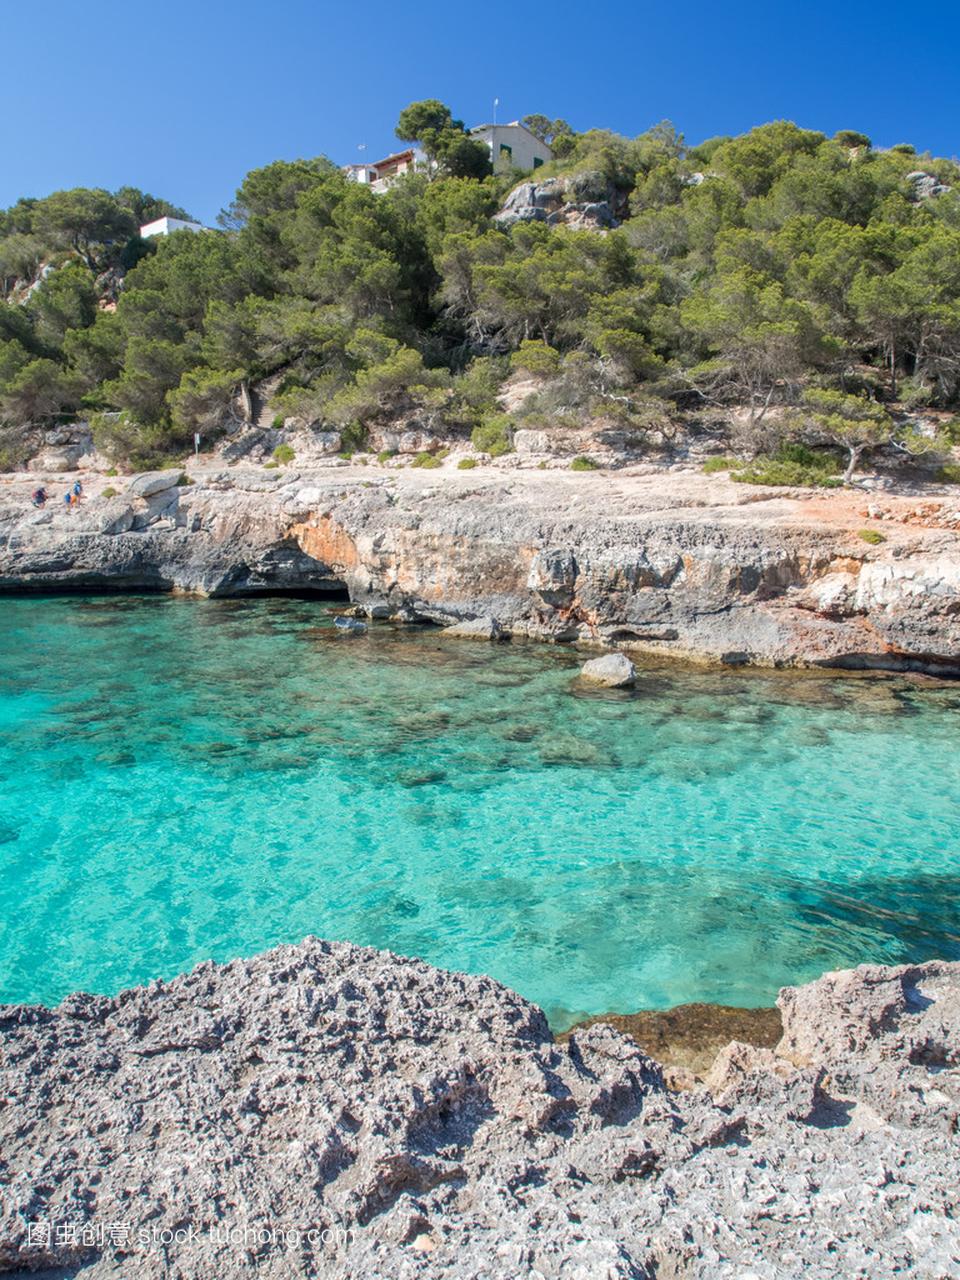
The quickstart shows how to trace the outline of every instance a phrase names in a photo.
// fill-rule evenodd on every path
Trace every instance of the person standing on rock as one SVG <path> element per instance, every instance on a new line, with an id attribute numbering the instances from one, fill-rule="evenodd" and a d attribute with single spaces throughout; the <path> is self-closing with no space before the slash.
<path id="1" fill-rule="evenodd" d="M 45 488 L 41 486 L 33 493 L 32 498 L 33 505 L 38 508 L 43 508 L 47 498 Z"/>

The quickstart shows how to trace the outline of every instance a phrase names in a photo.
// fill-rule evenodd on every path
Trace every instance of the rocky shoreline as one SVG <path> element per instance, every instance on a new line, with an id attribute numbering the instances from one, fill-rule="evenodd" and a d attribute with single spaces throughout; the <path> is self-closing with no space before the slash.
<path id="1" fill-rule="evenodd" d="M 658 1063 L 611 1025 L 593 1024 L 556 1043 L 540 1010 L 490 979 L 447 972 L 384 952 L 311 939 L 108 998 L 76 994 L 53 1011 L 33 1005 L 0 1008 L 2 1063 L 0 1272 L 85 1277 L 368 1277 L 445 1276 L 513 1280 L 522 1275 L 592 1280 L 596 1277 L 948 1277 L 960 1268 L 958 1117 L 960 1113 L 960 964 L 942 962 L 836 972 L 779 996 L 783 1033 L 776 1050 L 733 1043 L 719 1053 L 701 1089 L 669 1091 Z"/>
<path id="2" fill-rule="evenodd" d="M 31 509 L 28 494 L 37 477 L 7 479 L 0 494 L 0 591 L 167 590 L 213 595 L 298 591 L 338 594 L 370 617 L 446 625 L 477 621 L 474 634 L 613 646 L 738 665 L 850 667 L 960 674 L 960 501 L 947 492 L 891 495 L 761 489 L 685 468 L 650 468 L 591 474 L 485 469 L 478 472 L 387 471 L 346 465 L 293 474 L 260 469 L 191 470 L 191 484 L 178 486 L 179 471 L 137 477 L 118 494 L 95 476 L 78 511 L 53 500 L 42 512 Z"/>

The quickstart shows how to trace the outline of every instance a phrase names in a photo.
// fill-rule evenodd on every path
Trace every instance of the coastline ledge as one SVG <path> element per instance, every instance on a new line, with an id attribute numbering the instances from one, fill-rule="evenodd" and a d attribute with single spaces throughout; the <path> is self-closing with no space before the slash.
<path id="1" fill-rule="evenodd" d="M 522 1273 L 562 1277 L 732 1277 L 750 1270 L 808 1277 L 955 1274 L 960 1253 L 960 963 L 935 962 L 892 968 L 861 966 L 779 994 L 784 1034 L 775 1050 L 734 1043 L 718 1055 L 704 1089 L 671 1093 L 659 1065 L 613 1026 L 595 1023 L 555 1042 L 540 1009 L 488 978 L 448 972 L 385 952 L 312 939 L 109 997 L 73 995 L 55 1009 L 13 1005 L 0 1008 L 2 1200 L 0 1272 L 43 1270 L 96 1280 L 131 1266 L 142 1280 L 180 1275 L 373 1277 L 425 1275 L 513 1280 Z"/>

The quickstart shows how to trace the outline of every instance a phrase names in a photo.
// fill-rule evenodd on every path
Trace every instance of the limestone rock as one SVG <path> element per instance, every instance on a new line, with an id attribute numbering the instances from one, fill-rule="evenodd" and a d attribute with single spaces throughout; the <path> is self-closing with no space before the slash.
<path id="1" fill-rule="evenodd" d="M 776 1053 L 796 1063 L 825 1063 L 854 1054 L 864 1066 L 888 1058 L 902 1058 L 950 1069 L 960 1066 L 960 1040 L 951 1029 L 960 1019 L 959 964 L 933 960 L 925 964 L 892 968 L 870 965 L 825 974 L 818 981 L 802 987 L 782 989 L 778 1000 L 785 1032 Z"/>
<path id="2" fill-rule="evenodd" d="M 935 175 L 922 171 L 914 171 L 906 176 L 906 181 L 910 184 L 912 199 L 916 201 L 923 201 L 939 195 L 945 194 L 951 190 L 950 186 L 942 183 Z"/>
<path id="3" fill-rule="evenodd" d="M 443 634 L 448 637 L 493 641 L 501 640 L 506 638 L 506 634 L 498 620 L 490 616 L 483 616 L 454 624 L 445 628 Z"/>
<path id="4" fill-rule="evenodd" d="M 447 972 L 384 952 L 311 939 L 247 960 L 201 965 L 189 975 L 108 997 L 76 994 L 55 1008 L 0 1007 L 0 1135 L 5 1185 L 0 1207 L 0 1271 L 146 1280 L 215 1275 L 221 1280 L 281 1280 L 294 1274 L 353 1280 L 409 1275 L 506 1280 L 537 1273 L 563 1280 L 681 1274 L 691 1280 L 732 1280 L 739 1276 L 904 1276 L 924 1280 L 956 1274 L 960 1248 L 960 1160 L 955 1129 L 960 1092 L 955 1063 L 960 1034 L 960 963 L 859 969 L 782 994 L 786 1042 L 817 1060 L 800 1070 L 738 1045 L 729 1050 L 721 1107 L 702 1089 L 672 1095 L 656 1062 L 610 1025 L 593 1024 L 557 1045 L 540 1010 L 488 978 Z"/>
<path id="5" fill-rule="evenodd" d="M 632 687 L 636 680 L 636 670 L 634 665 L 626 655 L 618 652 L 604 655 L 586 662 L 581 669 L 580 676 L 588 682 L 610 688 Z"/>
<path id="6" fill-rule="evenodd" d="M 868 547 L 855 536 L 868 516 L 837 496 L 793 498 L 778 490 L 746 492 L 691 472 L 653 467 L 621 477 L 533 469 L 508 475 L 491 467 L 469 473 L 394 469 L 329 464 L 322 469 L 265 472 L 242 465 L 204 474 L 196 486 L 167 490 L 179 500 L 174 518 L 145 521 L 119 534 L 101 532 L 93 513 L 102 500 L 91 495 L 78 511 L 53 510 L 50 522 L 34 523 L 29 495 L 42 476 L 10 477 L 0 492 L 0 589 L 45 590 L 103 585 L 223 594 L 280 589 L 346 589 L 354 603 L 374 598 L 444 626 L 457 619 L 495 618 L 511 634 L 554 641 L 599 640 L 612 646 L 629 643 L 657 653 L 777 665 L 853 666 L 960 674 L 960 513 L 946 497 L 921 503 L 913 496 L 883 500 L 884 544 Z"/>
<path id="7" fill-rule="evenodd" d="M 79 446 L 73 446 L 60 449 L 49 449 L 45 450 L 29 461 L 29 469 L 44 472 L 62 473 L 76 470 L 83 451 Z"/>
<path id="8" fill-rule="evenodd" d="M 508 227 L 520 222 L 538 221 L 551 225 L 566 225 L 576 229 L 609 229 L 617 226 L 624 211 L 622 198 L 600 173 L 581 173 L 537 182 L 522 182 L 510 192 L 503 206 L 494 219 L 501 227 Z"/>
<path id="9" fill-rule="evenodd" d="M 793 1073 L 790 1064 L 769 1049 L 733 1041 L 718 1054 L 704 1079 L 704 1085 L 721 1105 L 732 1090 L 741 1088 L 746 1078 L 755 1073 L 768 1075 L 775 1074 L 788 1079 Z"/>
<path id="10" fill-rule="evenodd" d="M 93 523 L 99 533 L 111 537 L 128 532 L 133 527 L 135 516 L 134 508 L 122 497 L 117 497 L 87 508 L 84 514 L 86 518 L 85 523 Z"/>
<path id="11" fill-rule="evenodd" d="M 517 453 L 523 455 L 533 455 L 548 454 L 552 452 L 551 443 L 551 437 L 548 432 L 541 430 L 521 429 L 514 432 L 513 441 L 514 447 Z"/>
<path id="12" fill-rule="evenodd" d="M 143 473 L 134 477 L 128 485 L 128 493 L 134 497 L 146 498 L 172 488 L 176 486 L 182 473 L 179 469 Z"/>

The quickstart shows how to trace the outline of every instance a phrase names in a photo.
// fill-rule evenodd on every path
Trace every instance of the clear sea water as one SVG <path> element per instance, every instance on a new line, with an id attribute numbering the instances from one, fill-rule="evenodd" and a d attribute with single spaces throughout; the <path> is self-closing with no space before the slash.
<path id="1" fill-rule="evenodd" d="M 747 1006 L 771 1004 L 778 988 L 842 965 L 960 955 L 960 686 L 925 686 L 902 679 L 649 668 L 633 695 L 577 688 L 578 655 L 564 648 L 456 642 L 434 632 L 375 627 L 365 638 L 338 635 L 328 603 L 296 600 L 195 601 L 158 597 L 0 599 L 0 1000 L 54 1003 L 76 988 L 104 992 L 315 934 L 389 948 L 447 966 L 491 974 L 542 1005 L 558 1027 L 585 1013 L 664 1007 L 700 1000 Z"/>

